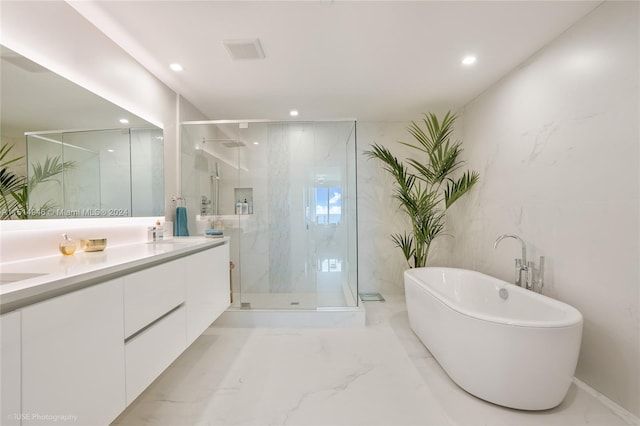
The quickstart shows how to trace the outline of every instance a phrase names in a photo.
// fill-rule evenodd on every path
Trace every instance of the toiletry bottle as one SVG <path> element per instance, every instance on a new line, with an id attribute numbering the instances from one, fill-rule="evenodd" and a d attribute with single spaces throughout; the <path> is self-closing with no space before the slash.
<path id="1" fill-rule="evenodd" d="M 76 250 L 76 242 L 69 238 L 67 234 L 62 234 L 63 239 L 59 244 L 59 248 L 60 252 L 64 255 L 73 255 Z"/>
<path id="2" fill-rule="evenodd" d="M 161 240 L 163 239 L 164 235 L 164 227 L 159 220 L 157 221 L 156 222 L 156 239 Z"/>
<path id="3" fill-rule="evenodd" d="M 148 241 L 151 242 L 156 241 L 157 235 L 156 227 L 154 226 L 152 226 L 147 228 L 148 235 Z"/>
<path id="4" fill-rule="evenodd" d="M 242 203 L 239 198 L 236 205 L 236 214 L 238 215 L 242 214 Z"/>
<path id="5" fill-rule="evenodd" d="M 249 212 L 249 205 L 246 198 L 245 198 L 243 203 L 242 204 L 242 214 L 248 214 Z"/>

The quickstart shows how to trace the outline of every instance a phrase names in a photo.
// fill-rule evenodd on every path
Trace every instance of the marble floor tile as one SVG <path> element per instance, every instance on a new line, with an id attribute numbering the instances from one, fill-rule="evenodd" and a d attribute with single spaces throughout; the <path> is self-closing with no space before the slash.
<path id="1" fill-rule="evenodd" d="M 113 423 L 117 425 L 439 425 L 599 425 L 604 426 L 625 425 L 623 421 L 590 395 L 573 385 L 564 403 L 554 409 L 541 412 L 526 412 L 499 407 L 471 396 L 452 382 L 410 329 L 403 297 L 399 295 L 385 295 L 387 303 L 367 302 L 367 326 L 335 329 L 321 328 L 305 329 L 227 328 L 212 326 Z"/>

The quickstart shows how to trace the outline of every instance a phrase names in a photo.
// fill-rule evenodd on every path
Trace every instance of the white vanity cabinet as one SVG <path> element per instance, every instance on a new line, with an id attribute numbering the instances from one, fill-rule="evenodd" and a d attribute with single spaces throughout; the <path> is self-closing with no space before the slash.
<path id="1" fill-rule="evenodd" d="M 20 318 L 20 311 L 13 312 L 0 316 L 0 376 L 2 381 L 0 392 L 0 424 L 10 426 L 21 424 L 21 379 L 20 375 L 21 369 L 21 355 L 20 351 L 21 343 Z"/>
<path id="2" fill-rule="evenodd" d="M 123 278 L 118 278 L 22 308 L 22 414 L 30 416 L 22 424 L 52 424 L 62 420 L 59 416 L 76 416 L 66 422 L 87 425 L 109 424 L 125 409 L 125 394 L 123 300 Z"/>
<path id="3" fill-rule="evenodd" d="M 215 246 L 210 242 L 194 240 L 194 249 L 159 258 L 154 255 L 129 267 L 115 264 L 103 271 L 92 271 L 91 281 L 68 278 L 78 288 L 50 299 L 43 295 L 39 302 L 19 306 L 0 317 L 1 403 L 1 425 L 29 425 L 66 423 L 84 425 L 105 425 L 110 423 L 150 384 L 229 306 L 229 247 L 228 239 Z M 149 249 L 146 245 L 141 248 L 129 247 L 130 251 L 146 254 Z"/>
<path id="4" fill-rule="evenodd" d="M 184 262 L 185 258 L 181 258 L 126 275 L 124 279 L 124 314 L 125 338 L 129 337 L 179 305 L 185 303 L 185 279 Z"/>
<path id="5" fill-rule="evenodd" d="M 214 320 L 218 318 L 230 305 L 229 244 L 225 244 L 200 252 L 185 258 L 187 292 L 186 296 L 187 316 L 187 343 L 190 344 L 208 328 Z"/>
<path id="6" fill-rule="evenodd" d="M 128 405 L 174 361 L 187 348 L 185 302 L 186 295 L 185 282 L 185 262 L 195 254 L 124 276 L 124 308 L 126 375 L 126 400 Z"/>

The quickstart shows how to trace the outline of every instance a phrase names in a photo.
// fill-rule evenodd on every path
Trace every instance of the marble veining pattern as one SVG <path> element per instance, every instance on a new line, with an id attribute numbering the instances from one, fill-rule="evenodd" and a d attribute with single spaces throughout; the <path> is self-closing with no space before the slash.
<path id="1" fill-rule="evenodd" d="M 591 395 L 572 384 L 566 400 L 557 408 L 540 412 L 526 412 L 499 407 L 469 395 L 452 382 L 409 328 L 403 295 L 386 295 L 387 303 L 367 302 L 367 326 L 335 329 L 253 328 L 224 328 L 213 325 L 115 421 L 114 425 L 477 425 L 555 425 L 559 426 L 588 425 L 614 426 L 627 424 Z"/>
<path id="2" fill-rule="evenodd" d="M 267 175 L 269 196 L 268 205 L 269 227 L 269 290 L 274 291 L 290 291 L 292 287 L 291 241 L 290 184 L 290 164 L 289 141 L 282 126 L 273 127 L 269 139 L 268 152 L 267 157 L 269 166 Z"/>
<path id="3" fill-rule="evenodd" d="M 640 414 L 640 325 L 638 271 L 640 218 L 639 141 L 639 4 L 635 2 L 605 2 L 564 34 L 528 60 L 527 66 L 515 70 L 463 108 L 460 121 L 467 165 L 481 171 L 479 185 L 448 212 L 447 227 L 457 239 L 441 240 L 442 265 L 473 269 L 510 281 L 513 276 L 513 259 L 519 255 L 517 244 L 493 249 L 493 240 L 502 233 L 516 233 L 526 241 L 529 259 L 537 263 L 540 255 L 546 256 L 545 294 L 576 307 L 585 317 L 580 357 L 575 375 L 636 415 Z"/>

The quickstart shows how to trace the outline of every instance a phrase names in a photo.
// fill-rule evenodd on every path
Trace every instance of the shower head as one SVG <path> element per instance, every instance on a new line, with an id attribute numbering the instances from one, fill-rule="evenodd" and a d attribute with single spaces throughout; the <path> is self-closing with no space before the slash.
<path id="1" fill-rule="evenodd" d="M 202 145 L 203 145 L 207 142 L 222 143 L 225 147 L 230 148 L 241 147 L 245 147 L 246 145 L 245 143 L 239 140 L 233 139 L 206 139 L 203 137 L 202 141 Z"/>
<path id="2" fill-rule="evenodd" d="M 195 150 L 199 150 L 203 149 L 206 142 L 205 138 L 203 137 L 201 141 L 195 141 L 194 144 L 194 148 Z"/>

